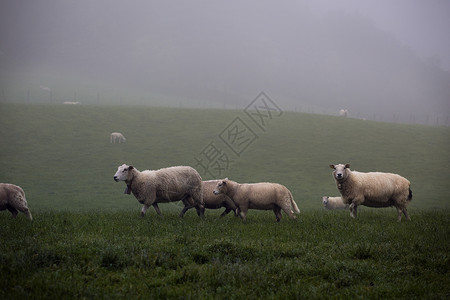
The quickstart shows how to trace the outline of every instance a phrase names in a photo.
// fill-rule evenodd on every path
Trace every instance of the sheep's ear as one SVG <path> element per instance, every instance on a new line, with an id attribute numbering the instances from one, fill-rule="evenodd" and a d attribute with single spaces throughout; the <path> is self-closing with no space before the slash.
<path id="1" fill-rule="evenodd" d="M 350 168 L 350 164 L 346 164 L 345 167 L 346 168 Z"/>
<path id="2" fill-rule="evenodd" d="M 330 166 L 331 169 L 335 169 L 335 167 L 332 163 Z"/>
<path id="3" fill-rule="evenodd" d="M 129 166 L 128 170 L 132 170 L 134 167 L 133 166 Z"/>

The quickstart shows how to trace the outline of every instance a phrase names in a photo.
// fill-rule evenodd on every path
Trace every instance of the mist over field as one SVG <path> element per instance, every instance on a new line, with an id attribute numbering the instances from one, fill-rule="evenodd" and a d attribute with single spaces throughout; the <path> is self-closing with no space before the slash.
<path id="1" fill-rule="evenodd" d="M 449 26 L 450 4 L 446 1 L 338 1 L 261 1 L 230 2 L 192 1 L 128 1 L 124 2 L 51 0 L 27 1 L 5 0 L 0 5 L 0 101 L 49 102 L 79 101 L 83 104 L 136 104 L 193 107 L 243 108 L 263 90 L 284 110 L 336 114 L 342 108 L 349 109 L 350 116 L 377 120 L 449 125 L 450 105 L 450 43 L 445 31 Z"/>

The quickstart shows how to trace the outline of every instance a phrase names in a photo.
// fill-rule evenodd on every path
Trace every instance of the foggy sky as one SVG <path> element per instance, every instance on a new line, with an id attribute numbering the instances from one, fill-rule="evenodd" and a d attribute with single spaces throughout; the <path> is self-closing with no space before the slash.
<path id="1" fill-rule="evenodd" d="M 48 97 L 48 88 L 55 92 L 53 97 L 59 101 L 71 101 L 74 96 L 90 103 L 101 97 L 102 102 L 133 99 L 143 102 L 164 99 L 187 103 L 213 103 L 217 105 L 244 106 L 262 90 L 288 109 L 314 107 L 319 110 L 330 111 L 345 107 L 362 117 L 377 114 L 392 115 L 392 110 L 408 115 L 423 112 L 427 114 L 448 114 L 450 105 L 450 39 L 446 33 L 450 27 L 450 2 L 445 0 L 386 0 L 246 1 L 120 1 L 98 0 L 89 1 L 51 0 L 1 0 L 0 5 L 0 75 L 4 98 L 23 101 L 25 88 L 34 100 Z"/>

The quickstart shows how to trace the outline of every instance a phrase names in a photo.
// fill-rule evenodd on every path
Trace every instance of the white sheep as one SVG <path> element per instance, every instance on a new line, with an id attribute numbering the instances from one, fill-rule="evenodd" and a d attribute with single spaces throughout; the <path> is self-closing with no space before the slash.
<path id="1" fill-rule="evenodd" d="M 221 180 L 208 180 L 208 181 L 202 181 L 203 200 L 205 204 L 205 208 L 212 209 L 218 209 L 225 206 L 225 211 L 220 216 L 224 216 L 232 210 L 236 216 L 237 214 L 237 208 L 235 204 L 227 195 L 223 194 L 215 195 L 213 192 L 216 186 Z"/>
<path id="2" fill-rule="evenodd" d="M 77 101 L 76 102 L 70 101 L 69 101 L 65 101 L 67 102 L 63 102 L 63 104 L 68 105 L 77 105 L 81 103 Z"/>
<path id="3" fill-rule="evenodd" d="M 397 209 L 399 222 L 401 221 L 402 211 L 408 221 L 410 219 L 406 208 L 412 198 L 412 192 L 410 188 L 410 181 L 397 174 L 376 172 L 365 173 L 361 172 L 351 171 L 349 164 L 338 164 L 329 166 L 334 169 L 333 174 L 338 189 L 342 196 L 343 202 L 349 205 L 351 217 L 356 217 L 357 213 L 357 207 L 360 205 L 371 207 L 388 207 L 393 206 Z"/>
<path id="4" fill-rule="evenodd" d="M 324 196 L 322 197 L 322 201 L 323 203 L 325 208 L 330 210 L 343 209 L 348 209 L 349 207 L 349 205 L 344 203 L 342 197 L 332 197 Z"/>
<path id="5" fill-rule="evenodd" d="M 343 117 L 348 117 L 348 113 L 349 113 L 347 109 L 342 109 L 339 111 L 339 115 Z"/>
<path id="6" fill-rule="evenodd" d="M 281 219 L 281 209 L 291 218 L 294 219 L 297 217 L 293 213 L 301 213 L 296 204 L 290 191 L 284 186 L 280 184 L 264 182 L 262 183 L 242 184 L 229 180 L 228 178 L 219 181 L 213 192 L 215 195 L 224 194 L 231 198 L 238 208 L 239 214 L 243 220 L 245 220 L 248 209 L 273 210 L 275 214 L 278 223 Z"/>
<path id="7" fill-rule="evenodd" d="M 32 220 L 32 216 L 27 206 L 27 202 L 25 196 L 25 194 L 22 188 L 14 184 L 0 183 L 0 210 L 9 210 L 14 218 L 16 218 L 18 211 L 22 212 L 27 215 L 30 220 Z"/>
<path id="8" fill-rule="evenodd" d="M 118 169 L 114 176 L 114 181 L 125 181 L 127 187 L 124 192 L 127 194 L 133 194 L 136 198 L 143 206 L 141 212 L 143 217 L 149 207 L 153 206 L 157 213 L 162 215 L 156 203 L 164 203 L 181 200 L 185 206 L 180 215 L 181 218 L 189 208 L 194 207 L 203 215 L 204 209 L 204 203 L 202 197 L 202 181 L 200 176 L 196 170 L 191 167 L 185 166 L 170 167 L 157 170 L 146 170 L 141 172 L 132 166 L 122 164 Z"/>
<path id="9" fill-rule="evenodd" d="M 112 143 L 116 143 L 116 141 L 119 143 L 123 143 L 127 140 L 126 139 L 122 133 L 117 132 L 113 132 L 112 134 L 111 132 L 110 138 L 110 142 Z"/>

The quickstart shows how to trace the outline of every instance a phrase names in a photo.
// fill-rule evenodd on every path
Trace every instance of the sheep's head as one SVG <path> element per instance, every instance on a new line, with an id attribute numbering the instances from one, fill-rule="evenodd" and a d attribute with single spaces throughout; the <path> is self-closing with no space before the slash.
<path id="1" fill-rule="evenodd" d="M 335 165 L 330 165 L 330 168 L 334 169 L 333 173 L 333 177 L 334 177 L 336 181 L 344 181 L 348 176 L 350 165 L 348 164 L 339 164 Z"/>
<path id="2" fill-rule="evenodd" d="M 322 199 L 324 205 L 327 205 L 328 201 L 329 196 L 328 198 L 328 196 L 323 196 Z"/>
<path id="3" fill-rule="evenodd" d="M 226 192 L 228 178 L 225 179 L 220 181 L 219 181 L 213 191 L 214 194 L 217 195 L 221 194 Z"/>
<path id="4" fill-rule="evenodd" d="M 119 166 L 117 171 L 114 176 L 114 179 L 116 182 L 121 181 L 125 181 L 130 180 L 132 175 L 131 170 L 135 169 L 134 168 L 133 166 L 129 166 L 125 164 Z"/>

